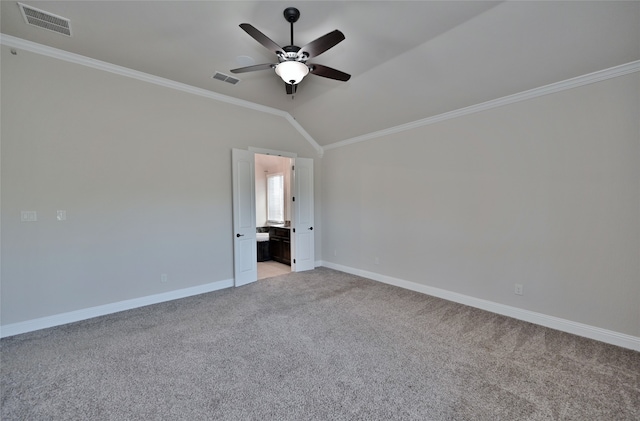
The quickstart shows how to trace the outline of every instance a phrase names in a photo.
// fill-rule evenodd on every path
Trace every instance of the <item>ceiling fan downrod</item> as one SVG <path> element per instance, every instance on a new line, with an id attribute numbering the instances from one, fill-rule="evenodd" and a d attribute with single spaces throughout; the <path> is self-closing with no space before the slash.
<path id="1" fill-rule="evenodd" d="M 298 21 L 299 17 L 300 17 L 300 13 L 298 9 L 294 7 L 289 7 L 284 10 L 283 14 L 285 18 L 289 23 L 290 21 L 290 30 L 291 44 L 289 45 L 293 46 L 294 44 L 294 33 L 293 24 Z"/>

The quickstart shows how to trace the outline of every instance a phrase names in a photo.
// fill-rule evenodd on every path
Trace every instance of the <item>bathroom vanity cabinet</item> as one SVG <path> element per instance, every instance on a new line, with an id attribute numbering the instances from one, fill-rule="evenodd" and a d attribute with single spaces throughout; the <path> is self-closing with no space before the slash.
<path id="1" fill-rule="evenodd" d="M 284 264 L 291 265 L 290 228 L 280 227 L 271 227 L 269 230 L 269 246 L 271 257 L 274 260 Z"/>

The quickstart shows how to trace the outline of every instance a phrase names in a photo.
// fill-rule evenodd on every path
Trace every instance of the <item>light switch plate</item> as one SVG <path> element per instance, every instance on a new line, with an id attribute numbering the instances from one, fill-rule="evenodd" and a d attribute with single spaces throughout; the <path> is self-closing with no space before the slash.
<path id="1" fill-rule="evenodd" d="M 57 220 L 60 221 L 65 221 L 66 219 L 66 210 L 57 210 Z"/>
<path id="2" fill-rule="evenodd" d="M 35 211 L 21 211 L 21 222 L 36 222 L 37 220 L 37 212 Z"/>

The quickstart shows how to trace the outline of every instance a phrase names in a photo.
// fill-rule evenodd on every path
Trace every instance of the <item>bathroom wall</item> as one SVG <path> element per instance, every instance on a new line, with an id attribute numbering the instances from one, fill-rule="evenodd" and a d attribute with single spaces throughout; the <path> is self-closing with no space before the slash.
<path id="1" fill-rule="evenodd" d="M 256 226 L 258 227 L 267 225 L 267 202 L 266 191 L 267 175 L 280 173 L 284 174 L 285 194 L 285 220 L 291 220 L 291 194 L 290 190 L 291 176 L 291 159 L 289 158 L 268 155 L 256 154 L 255 166 L 256 192 Z"/>

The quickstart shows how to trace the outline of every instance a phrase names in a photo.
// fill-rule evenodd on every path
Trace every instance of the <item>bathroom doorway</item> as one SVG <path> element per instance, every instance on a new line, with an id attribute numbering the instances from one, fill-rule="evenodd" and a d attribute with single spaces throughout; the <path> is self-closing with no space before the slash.
<path id="1" fill-rule="evenodd" d="M 255 187 L 257 258 L 257 270 L 258 280 L 277 276 L 291 272 L 291 230 L 292 208 L 292 158 L 255 153 Z"/>
<path id="2" fill-rule="evenodd" d="M 258 277 L 257 239 L 258 230 L 256 212 L 256 154 L 289 158 L 290 169 L 284 168 L 282 180 L 284 204 L 280 218 L 284 223 L 267 223 L 269 252 L 272 259 L 278 256 L 285 260 L 290 271 L 297 272 L 312 270 L 316 267 L 315 254 L 314 213 L 314 162 L 312 158 L 297 157 L 295 154 L 251 148 L 245 150 L 232 148 L 231 152 L 232 158 L 233 226 L 234 286 L 239 287 L 257 281 Z M 272 243 L 277 239 L 289 244 Z"/>

